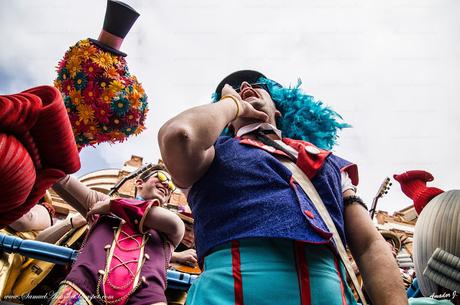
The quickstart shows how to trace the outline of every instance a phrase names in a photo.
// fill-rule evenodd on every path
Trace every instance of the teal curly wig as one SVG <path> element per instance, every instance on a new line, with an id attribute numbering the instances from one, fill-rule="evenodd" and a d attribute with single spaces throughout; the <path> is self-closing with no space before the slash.
<path id="1" fill-rule="evenodd" d="M 277 119 L 277 126 L 282 132 L 284 137 L 300 140 L 307 141 L 323 149 L 330 150 L 334 147 L 338 138 L 338 131 L 342 129 L 351 127 L 352 126 L 342 121 L 342 117 L 336 112 L 324 104 L 320 101 L 316 101 L 313 97 L 304 93 L 300 88 L 301 82 L 300 78 L 295 86 L 287 88 L 282 87 L 276 82 L 266 78 L 260 78 L 259 82 L 266 85 L 277 109 L 281 112 L 282 116 Z M 232 132 L 225 128 L 223 135 L 233 136 Z M 213 95 L 213 102 L 216 102 L 219 96 L 216 92 Z"/>

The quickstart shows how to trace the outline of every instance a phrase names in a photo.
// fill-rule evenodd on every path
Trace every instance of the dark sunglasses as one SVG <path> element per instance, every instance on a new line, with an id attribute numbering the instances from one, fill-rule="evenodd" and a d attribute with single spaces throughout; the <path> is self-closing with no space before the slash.
<path id="1" fill-rule="evenodd" d="M 270 92 L 267 85 L 264 83 L 251 83 L 253 84 L 249 84 L 252 88 L 257 89 L 262 89 L 266 91 L 270 94 Z M 234 87 L 234 90 L 238 93 L 240 93 L 241 89 L 241 86 L 237 88 Z"/>

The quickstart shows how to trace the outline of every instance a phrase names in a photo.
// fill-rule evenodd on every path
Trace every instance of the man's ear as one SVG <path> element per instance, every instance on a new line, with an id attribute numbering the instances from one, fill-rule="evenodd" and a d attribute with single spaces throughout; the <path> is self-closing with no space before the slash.
<path id="1" fill-rule="evenodd" d="M 137 188 L 141 188 L 143 186 L 144 182 L 144 181 L 140 179 L 136 179 L 135 184 L 135 185 Z"/>

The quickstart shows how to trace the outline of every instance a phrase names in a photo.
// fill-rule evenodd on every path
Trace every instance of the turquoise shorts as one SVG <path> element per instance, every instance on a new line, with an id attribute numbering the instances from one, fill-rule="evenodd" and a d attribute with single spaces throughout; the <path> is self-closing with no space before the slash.
<path id="1" fill-rule="evenodd" d="M 346 281 L 345 269 L 340 261 L 326 245 L 316 245 L 303 243 L 285 239 L 276 239 L 263 238 L 259 239 L 244 239 L 226 244 L 215 248 L 213 252 L 204 258 L 204 271 L 190 288 L 187 299 L 187 305 L 206 305 L 211 304 L 228 305 L 232 304 L 241 305 L 311 305 L 352 305 L 357 304 Z"/>

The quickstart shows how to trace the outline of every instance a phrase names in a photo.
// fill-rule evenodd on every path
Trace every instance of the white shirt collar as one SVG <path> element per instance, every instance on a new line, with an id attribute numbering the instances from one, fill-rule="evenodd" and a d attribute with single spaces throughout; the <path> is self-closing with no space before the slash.
<path id="1" fill-rule="evenodd" d="M 281 131 L 274 126 L 268 123 L 254 123 L 242 127 L 239 129 L 236 135 L 237 137 L 241 137 L 242 136 L 258 129 L 267 130 L 273 130 L 277 136 L 281 139 L 282 139 Z"/>

